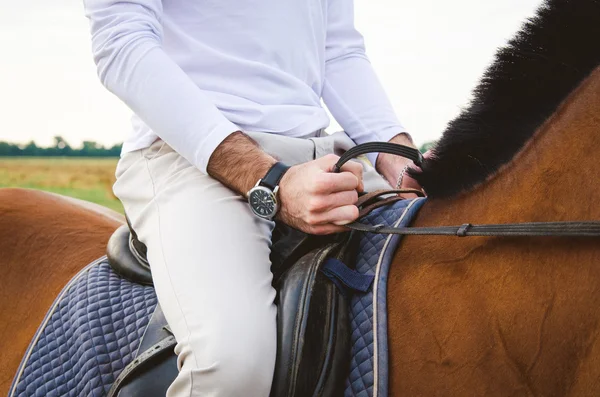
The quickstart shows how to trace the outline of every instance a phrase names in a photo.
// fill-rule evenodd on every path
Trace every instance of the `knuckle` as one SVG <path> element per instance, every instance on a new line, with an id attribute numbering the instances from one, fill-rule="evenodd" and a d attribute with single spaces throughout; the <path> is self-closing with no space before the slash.
<path id="1" fill-rule="evenodd" d="M 339 158 L 340 157 L 332 153 L 326 155 L 323 157 L 329 161 L 337 161 Z"/>
<path id="2" fill-rule="evenodd" d="M 356 174 L 360 177 L 362 177 L 363 173 L 363 169 L 362 165 L 358 164 L 357 163 Z"/>
<path id="3" fill-rule="evenodd" d="M 315 180 L 313 186 L 314 191 L 318 192 L 322 192 L 329 191 L 331 188 L 332 183 L 329 179 L 324 176 L 326 175 L 322 175 L 314 179 Z"/>
<path id="4" fill-rule="evenodd" d="M 344 174 L 347 180 L 349 185 L 352 185 L 353 189 L 357 187 L 359 183 L 359 179 L 355 174 L 348 172 Z"/>
<path id="5" fill-rule="evenodd" d="M 315 215 L 311 214 L 309 214 L 308 216 L 307 214 L 305 221 L 309 226 L 313 227 L 317 225 L 318 223 L 318 219 Z"/>
<path id="6" fill-rule="evenodd" d="M 363 167 L 361 163 L 357 161 L 351 161 L 347 164 L 349 164 L 349 167 L 357 171 L 361 171 L 362 172 Z"/>
<path id="7" fill-rule="evenodd" d="M 310 208 L 314 211 L 321 210 L 325 205 L 325 200 L 321 197 L 315 197 L 311 199 L 310 204 Z"/>

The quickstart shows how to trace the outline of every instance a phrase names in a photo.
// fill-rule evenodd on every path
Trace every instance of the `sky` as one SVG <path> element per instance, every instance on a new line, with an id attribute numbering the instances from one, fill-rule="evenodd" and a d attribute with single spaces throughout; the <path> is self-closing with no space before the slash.
<path id="1" fill-rule="evenodd" d="M 368 54 L 401 121 L 419 144 L 439 138 L 448 122 L 468 104 L 471 91 L 498 48 L 506 43 L 540 4 L 540 0 L 355 0 L 356 26 L 365 37 Z M 108 146 L 122 141 L 130 127 L 130 110 L 100 84 L 91 55 L 88 22 L 84 16 L 81 0 L 21 0 L 0 2 L 0 140 L 23 143 L 33 140 L 42 145 L 52 144 L 52 136 L 61 135 L 75 147 L 85 140 L 93 140 Z M 333 121 L 328 131 L 336 131 L 340 127 Z"/>

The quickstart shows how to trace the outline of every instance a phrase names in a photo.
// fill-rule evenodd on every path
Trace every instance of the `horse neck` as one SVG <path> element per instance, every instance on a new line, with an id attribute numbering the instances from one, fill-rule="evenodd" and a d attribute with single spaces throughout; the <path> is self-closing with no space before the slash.
<path id="1" fill-rule="evenodd" d="M 503 223 L 533 221 L 600 220 L 600 207 L 598 203 L 600 195 L 600 171 L 595 149 L 600 147 L 600 66 L 567 98 L 550 119 L 545 122 L 513 160 L 487 181 L 474 189 L 451 200 L 451 204 L 446 200 L 432 200 L 428 206 L 430 215 L 441 211 L 435 222 Z"/>

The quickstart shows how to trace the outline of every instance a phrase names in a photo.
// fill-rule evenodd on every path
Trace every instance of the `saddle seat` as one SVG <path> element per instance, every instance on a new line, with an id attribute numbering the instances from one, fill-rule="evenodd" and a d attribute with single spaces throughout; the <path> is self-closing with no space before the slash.
<path id="1" fill-rule="evenodd" d="M 334 258 L 351 264 L 351 244 L 347 244 L 350 233 L 328 237 L 310 236 L 279 223 L 274 230 L 271 257 L 274 287 L 277 291 L 276 302 L 278 310 L 277 321 L 277 356 L 271 396 L 281 397 L 288 396 L 338 396 L 343 393 L 345 380 L 349 370 L 350 338 L 350 326 L 348 316 L 348 302 L 335 285 L 320 269 L 327 258 Z M 108 396 L 130 397 L 135 396 L 151 397 L 164 395 L 177 374 L 176 359 L 173 349 L 175 341 L 158 304 L 143 337 L 135 360 L 123 370 L 113 385 Z M 141 284 L 152 285 L 152 273 L 146 257 L 147 248 L 128 225 L 123 225 L 114 232 L 107 245 L 107 258 L 114 271 L 125 279 Z"/>
<path id="2" fill-rule="evenodd" d="M 153 285 L 151 270 L 146 257 L 147 250 L 145 245 L 137 239 L 135 232 L 130 232 L 128 225 L 123 225 L 116 230 L 108 241 L 107 250 L 107 257 L 113 270 L 122 277 L 136 283 L 147 285 Z"/>

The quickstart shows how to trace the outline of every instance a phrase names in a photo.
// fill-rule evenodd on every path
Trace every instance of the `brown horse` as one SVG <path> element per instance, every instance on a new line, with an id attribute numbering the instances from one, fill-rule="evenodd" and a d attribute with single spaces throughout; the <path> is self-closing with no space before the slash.
<path id="1" fill-rule="evenodd" d="M 600 396 L 600 241 L 596 239 L 538 238 L 488 238 L 405 237 L 392 263 L 388 282 L 391 394 L 397 396 Z M 600 1 L 551 1 L 497 57 L 477 89 L 471 106 L 451 123 L 435 149 L 435 154 L 415 176 L 431 196 L 412 226 L 583 220 L 600 220 L 600 170 L 598 156 L 600 137 Z"/>
<path id="2" fill-rule="evenodd" d="M 516 395 L 571 396 L 600 395 L 600 344 L 597 340 L 600 314 L 600 242 L 591 239 L 406 237 L 395 256 L 389 283 L 391 395 L 399 396 L 507 396 Z M 472 105 L 452 123 L 421 172 L 415 174 L 432 198 L 418 216 L 415 226 L 532 221 L 600 220 L 600 175 L 594 155 L 600 143 L 600 0 L 580 0 L 576 5 L 567 0 L 554 0 L 501 52 L 476 91 Z M 109 236 L 123 220 L 113 213 L 47 193 L 16 189 L 0 189 L 0 394 L 5 395 L 28 344 L 57 293 L 79 269 L 103 254 Z"/>
<path id="3" fill-rule="evenodd" d="M 105 254 L 108 238 L 124 220 L 122 216 L 108 209 L 89 203 L 39 191 L 22 189 L 0 189 L 0 384 L 0 395 L 6 396 L 15 373 L 28 345 L 55 298 L 70 279 L 87 264 Z"/>

